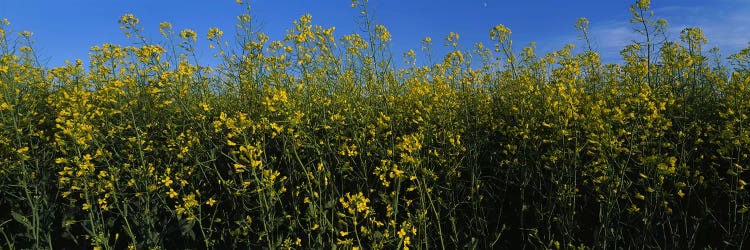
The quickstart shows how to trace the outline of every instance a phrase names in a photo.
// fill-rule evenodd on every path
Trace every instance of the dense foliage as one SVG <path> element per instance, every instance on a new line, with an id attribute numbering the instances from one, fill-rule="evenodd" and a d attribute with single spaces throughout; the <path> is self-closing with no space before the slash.
<path id="1" fill-rule="evenodd" d="M 106 43 L 92 48 L 89 62 L 78 60 L 50 70 L 38 65 L 29 32 L 11 33 L 7 19 L 0 26 L 0 248 L 92 248 L 99 249 L 257 248 L 432 249 L 529 247 L 534 248 L 649 248 L 746 247 L 750 229 L 750 197 L 746 189 L 750 163 L 750 47 L 726 58 L 702 47 L 707 41 L 699 28 L 684 28 L 678 42 L 665 39 L 666 21 L 653 19 L 647 0 L 640 0 L 631 7 L 633 25 L 644 38 L 622 49 L 622 64 L 604 64 L 588 43 L 588 22 L 582 18 L 576 23 L 583 49 L 574 54 L 573 44 L 546 55 L 536 55 L 533 44 L 520 50 L 512 48 L 510 29 L 499 24 L 488 32 L 494 44 L 489 47 L 477 43 L 467 51 L 456 33 L 444 38 L 451 51 L 435 63 L 417 64 L 415 51 L 405 53 L 403 67 L 396 67 L 389 49 L 391 37 L 386 28 L 375 24 L 364 1 L 354 1 L 364 33 L 335 37 L 333 29 L 314 25 L 309 14 L 300 18 L 282 41 L 273 41 L 253 27 L 250 14 L 239 15 L 236 36 L 227 42 L 221 30 L 211 28 L 206 37 L 221 65 L 205 67 L 195 61 L 196 32 L 188 29 L 175 33 L 168 22 L 160 24 L 161 42 L 146 40 L 136 17 L 124 14 L 119 23 L 134 45 L 125 47 Z M 431 58 L 432 40 L 426 37 L 421 51 Z"/>

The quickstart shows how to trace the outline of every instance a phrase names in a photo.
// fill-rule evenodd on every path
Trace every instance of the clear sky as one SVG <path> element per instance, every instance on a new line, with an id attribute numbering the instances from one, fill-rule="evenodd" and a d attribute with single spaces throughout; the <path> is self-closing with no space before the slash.
<path id="1" fill-rule="evenodd" d="M 578 17 L 589 18 L 595 50 L 601 52 L 605 61 L 616 62 L 623 46 L 633 39 L 641 39 L 632 32 L 633 25 L 629 23 L 629 7 L 634 1 L 622 0 L 438 0 L 370 0 L 370 6 L 378 24 L 384 24 L 392 34 L 394 59 L 401 61 L 402 52 L 413 49 L 419 53 L 419 42 L 426 36 L 432 37 L 436 46 L 441 46 L 444 37 L 451 31 L 458 32 L 463 49 L 471 49 L 473 43 L 480 41 L 490 46 L 488 30 L 495 25 L 502 24 L 511 29 L 516 52 L 532 41 L 536 41 L 538 51 L 547 52 L 561 48 L 568 43 L 582 45 L 573 26 Z M 184 28 L 192 28 L 204 39 L 209 27 L 217 27 L 225 31 L 225 37 L 233 33 L 236 16 L 244 10 L 232 0 L 197 1 L 190 0 L 0 0 L 0 18 L 8 18 L 14 31 L 28 30 L 34 32 L 35 48 L 47 66 L 57 66 L 68 60 L 79 58 L 86 59 L 90 47 L 104 43 L 129 44 L 116 22 L 122 14 L 131 13 L 140 19 L 147 36 L 159 41 L 158 26 L 161 21 L 170 21 L 177 32 Z M 670 39 L 678 40 L 681 28 L 697 26 L 702 28 L 709 40 L 709 47 L 719 46 L 725 56 L 747 47 L 750 40 L 750 0 L 652 0 L 651 6 L 656 18 L 668 19 Z M 292 28 L 292 22 L 307 12 L 313 16 L 313 23 L 327 27 L 335 25 L 337 37 L 359 31 L 354 21 L 358 11 L 351 9 L 349 0 L 252 0 L 254 21 L 273 39 L 282 39 L 285 30 Z M 199 49 L 201 60 L 210 61 L 212 53 L 204 42 Z M 436 48 L 438 53 L 445 50 Z"/>

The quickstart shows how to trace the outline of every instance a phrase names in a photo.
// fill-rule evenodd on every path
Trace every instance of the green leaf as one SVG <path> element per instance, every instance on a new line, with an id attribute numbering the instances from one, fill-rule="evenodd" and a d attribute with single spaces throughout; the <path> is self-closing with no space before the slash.
<path id="1" fill-rule="evenodd" d="M 32 226 L 28 219 L 24 216 L 16 212 L 11 212 L 12 217 L 17 221 L 25 226 L 26 226 L 27 229 L 32 229 Z"/>
<path id="2" fill-rule="evenodd" d="M 738 211 L 737 213 L 742 214 L 746 213 L 746 212 L 750 211 L 750 208 L 744 205 L 743 204 L 743 208 Z"/>

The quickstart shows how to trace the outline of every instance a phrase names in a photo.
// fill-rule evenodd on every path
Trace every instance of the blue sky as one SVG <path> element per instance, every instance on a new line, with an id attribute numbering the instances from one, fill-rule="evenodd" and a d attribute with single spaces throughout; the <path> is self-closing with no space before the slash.
<path id="1" fill-rule="evenodd" d="M 370 7 L 377 23 L 384 24 L 394 36 L 392 50 L 396 59 L 401 62 L 401 54 L 411 48 L 419 53 L 420 41 L 427 36 L 433 37 L 437 53 L 444 52 L 442 39 L 451 31 L 458 32 L 463 49 L 471 49 L 473 42 L 482 42 L 489 46 L 488 30 L 496 24 L 503 24 L 511 29 L 515 51 L 535 40 L 539 52 L 547 52 L 561 48 L 568 43 L 582 45 L 573 26 L 578 17 L 589 18 L 594 47 L 602 54 L 605 61 L 617 62 L 619 50 L 630 41 L 641 39 L 631 31 L 633 26 L 630 22 L 629 6 L 633 1 L 619 0 L 588 0 L 570 1 L 548 0 L 525 1 L 517 0 L 371 0 Z M 49 67 L 62 65 L 64 60 L 87 59 L 89 47 L 103 43 L 130 44 L 119 28 L 117 21 L 122 14 L 131 13 L 140 19 L 146 35 L 159 41 L 158 26 L 161 21 L 170 21 L 176 31 L 186 28 L 194 29 L 202 39 L 210 27 L 218 27 L 225 31 L 225 37 L 233 33 L 236 16 L 244 10 L 232 0 L 197 1 L 191 0 L 114 0 L 104 1 L 82 0 L 0 0 L 0 17 L 8 18 L 14 31 L 28 30 L 34 32 L 35 48 Z M 709 47 L 719 46 L 725 56 L 748 46 L 750 39 L 750 0 L 651 0 L 656 17 L 669 20 L 669 34 L 671 39 L 678 40 L 681 28 L 697 26 L 702 28 L 709 40 Z M 325 27 L 336 26 L 336 37 L 359 31 L 354 21 L 358 13 L 349 6 L 351 2 L 347 0 L 251 0 L 254 21 L 273 39 L 282 39 L 285 30 L 292 28 L 292 21 L 307 13 L 312 14 L 314 23 Z M 212 53 L 204 42 L 199 49 L 201 61 L 210 62 Z"/>

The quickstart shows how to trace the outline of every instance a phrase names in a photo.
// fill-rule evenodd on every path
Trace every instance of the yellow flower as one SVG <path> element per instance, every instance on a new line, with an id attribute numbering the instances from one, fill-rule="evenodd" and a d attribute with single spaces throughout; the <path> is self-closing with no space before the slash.
<path id="1" fill-rule="evenodd" d="M 629 209 L 628 207 L 628 211 L 630 211 L 632 213 L 636 213 L 640 211 L 640 208 L 638 207 L 634 204 L 633 203 Z"/>
<path id="2" fill-rule="evenodd" d="M 119 23 L 124 25 L 126 24 L 135 25 L 139 23 L 139 19 L 138 19 L 132 14 L 126 14 L 120 17 L 122 18 L 119 21 Z"/>
<path id="3" fill-rule="evenodd" d="M 406 232 L 403 228 L 396 234 L 400 237 L 398 238 L 404 238 L 405 234 L 406 236 Z"/>
<path id="4" fill-rule="evenodd" d="M 640 0 L 637 2 L 637 6 L 640 8 L 647 10 L 649 9 L 650 1 L 651 0 Z"/>
<path id="5" fill-rule="evenodd" d="M 159 28 L 161 30 L 167 30 L 172 29 L 172 24 L 168 22 L 161 22 Z"/>
<path id="6" fill-rule="evenodd" d="M 19 154 L 23 154 L 29 151 L 29 147 L 24 147 L 19 149 L 18 149 L 15 151 Z"/>
<path id="7" fill-rule="evenodd" d="M 88 203 L 84 203 L 82 206 L 82 208 L 85 212 L 86 211 L 91 207 Z"/>
<path id="8" fill-rule="evenodd" d="M 168 194 L 170 198 L 176 198 L 174 197 L 178 196 L 178 194 L 174 189 L 170 188 L 170 192 L 169 190 Z"/>
<path id="9" fill-rule="evenodd" d="M 191 40 L 193 40 L 193 42 L 197 41 L 197 37 L 196 32 L 190 29 L 185 29 L 180 32 L 180 37 L 184 39 Z"/>
<path id="10" fill-rule="evenodd" d="M 237 173 L 241 173 L 245 172 L 246 168 L 247 167 L 243 165 L 238 163 L 235 163 L 234 166 L 234 168 Z"/>
<path id="11" fill-rule="evenodd" d="M 391 35 L 384 25 L 376 25 L 375 28 L 376 34 L 379 40 L 384 42 L 388 42 L 391 41 Z"/>
<path id="12" fill-rule="evenodd" d="M 509 36 L 512 33 L 510 29 L 501 24 L 496 26 L 490 31 L 490 34 L 491 40 L 496 41 L 502 41 L 506 40 Z"/>
<path id="13" fill-rule="evenodd" d="M 645 200 L 645 196 L 639 193 L 635 193 L 637 194 L 635 195 L 637 199 L 644 200 Z"/>
<path id="14" fill-rule="evenodd" d="M 169 176 L 166 176 L 162 181 L 166 187 L 169 187 L 173 182 Z"/>
<path id="15" fill-rule="evenodd" d="M 216 199 L 215 201 L 212 197 L 207 200 L 209 201 L 206 201 L 206 204 L 212 207 L 213 207 L 216 202 Z"/>
<path id="16" fill-rule="evenodd" d="M 208 40 L 212 40 L 216 38 L 220 39 L 222 37 L 223 33 L 223 31 L 217 28 L 213 27 L 214 28 L 210 28 L 208 33 L 207 38 Z"/>
<path id="17" fill-rule="evenodd" d="M 106 200 L 101 198 L 97 200 L 99 201 L 98 202 L 101 208 L 102 209 L 106 211 L 110 209 L 109 208 Z"/>

